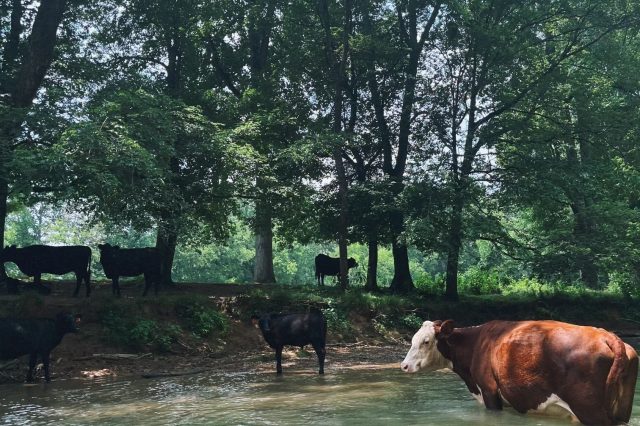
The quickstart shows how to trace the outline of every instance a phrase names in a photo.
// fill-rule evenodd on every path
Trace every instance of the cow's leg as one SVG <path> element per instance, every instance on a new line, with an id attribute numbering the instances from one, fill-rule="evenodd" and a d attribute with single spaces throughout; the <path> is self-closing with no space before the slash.
<path id="1" fill-rule="evenodd" d="M 497 389 L 497 384 L 494 389 L 482 388 L 481 391 L 484 404 L 487 409 L 494 410 L 502 410 L 503 406 L 502 399 Z"/>
<path id="2" fill-rule="evenodd" d="M 282 354 L 283 346 L 278 346 L 275 348 L 276 366 L 276 373 L 278 374 L 282 374 L 282 367 L 281 363 L 282 359 Z"/>
<path id="3" fill-rule="evenodd" d="M 76 278 L 76 286 L 75 290 L 73 294 L 73 297 L 77 297 L 79 292 L 80 287 L 83 279 L 83 275 L 82 271 L 77 271 L 75 272 Z"/>
<path id="4" fill-rule="evenodd" d="M 44 369 L 45 379 L 46 382 L 50 382 L 51 378 L 50 377 L 50 353 L 48 353 L 50 352 L 44 353 L 42 358 L 43 360 Z"/>
<path id="5" fill-rule="evenodd" d="M 326 352 L 325 348 L 323 344 L 313 343 L 312 345 L 316 353 L 318 358 L 319 370 L 319 374 L 324 374 L 324 364 Z"/>
<path id="6" fill-rule="evenodd" d="M 321 283 L 320 281 L 321 286 L 324 286 L 324 278 L 326 276 L 322 273 L 321 272 L 320 277 Z"/>
<path id="7" fill-rule="evenodd" d="M 90 266 L 86 271 L 84 275 L 85 284 L 86 288 L 86 297 L 89 297 L 91 292 L 90 283 Z"/>
<path id="8" fill-rule="evenodd" d="M 144 277 L 145 285 L 143 293 L 143 296 L 146 296 L 151 283 L 150 279 L 152 278 L 147 274 L 145 272 Z"/>
<path id="9" fill-rule="evenodd" d="M 611 425 L 615 423 L 613 419 L 610 419 L 604 406 L 600 404 L 594 405 L 592 401 L 580 401 L 578 402 L 570 403 L 569 405 L 573 413 L 578 419 L 582 423 L 586 425 Z"/>
<path id="10" fill-rule="evenodd" d="M 34 274 L 34 284 L 39 285 L 41 285 L 41 273 L 38 273 Z"/>
<path id="11" fill-rule="evenodd" d="M 37 359 L 37 352 L 33 352 L 30 354 L 29 361 L 29 367 L 28 372 L 26 378 L 26 382 L 30 383 L 31 382 L 33 381 L 33 373 L 36 365 Z"/>
<path id="12" fill-rule="evenodd" d="M 118 297 L 120 297 L 119 276 L 114 276 L 116 277 L 112 278 L 112 286 L 114 294 Z"/>

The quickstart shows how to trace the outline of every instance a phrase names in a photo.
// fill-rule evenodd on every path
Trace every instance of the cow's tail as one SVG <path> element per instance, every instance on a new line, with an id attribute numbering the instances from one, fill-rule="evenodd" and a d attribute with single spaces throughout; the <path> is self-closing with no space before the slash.
<path id="1" fill-rule="evenodd" d="M 316 257 L 315 262 L 315 276 L 318 284 L 320 284 L 320 274 L 318 262 L 318 257 Z"/>
<path id="2" fill-rule="evenodd" d="M 606 380 L 605 395 L 609 418 L 616 424 L 622 422 L 626 423 L 630 418 L 633 402 L 638 366 L 638 358 L 632 348 L 631 358 L 627 352 L 627 345 L 617 336 L 611 333 L 607 333 L 606 343 L 613 354 L 613 361 Z"/>

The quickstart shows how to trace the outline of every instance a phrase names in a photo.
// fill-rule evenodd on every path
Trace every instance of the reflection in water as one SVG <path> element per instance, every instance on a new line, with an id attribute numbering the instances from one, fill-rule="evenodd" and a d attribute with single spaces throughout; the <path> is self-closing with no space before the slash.
<path id="1" fill-rule="evenodd" d="M 53 424 L 77 425 L 96 424 L 123 425 L 198 424 L 289 425 L 305 424 L 370 425 L 405 424 L 419 425 L 572 425 L 568 420 L 532 415 L 522 416 L 512 410 L 497 412 L 486 411 L 472 398 L 459 378 L 451 372 L 408 375 L 397 369 L 338 371 L 323 376 L 292 373 L 279 378 L 270 373 L 205 374 L 191 376 L 132 381 L 128 380 L 62 381 L 34 386 L 16 385 L 0 385 L 0 425 Z M 640 426 L 640 401 L 637 402 L 631 424 Z"/>

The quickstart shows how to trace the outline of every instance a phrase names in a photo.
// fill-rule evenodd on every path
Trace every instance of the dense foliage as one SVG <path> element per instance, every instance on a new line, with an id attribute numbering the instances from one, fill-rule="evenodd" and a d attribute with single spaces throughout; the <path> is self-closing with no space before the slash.
<path id="1" fill-rule="evenodd" d="M 156 246 L 168 268 L 164 281 L 313 283 L 313 258 L 320 252 L 353 256 L 361 267 L 351 271 L 351 285 L 402 292 L 415 289 L 431 295 L 541 293 L 560 288 L 606 289 L 630 296 L 640 293 L 640 90 L 640 6 L 637 2 L 452 0 L 448 1 L 264 0 L 254 1 L 102 0 L 97 2 L 14 0 L 0 3 L 0 243 L 89 244 L 108 242 L 129 246 Z M 204 322 L 216 320 L 201 312 L 190 312 Z M 153 324 L 141 324 L 140 333 L 153 332 Z"/>

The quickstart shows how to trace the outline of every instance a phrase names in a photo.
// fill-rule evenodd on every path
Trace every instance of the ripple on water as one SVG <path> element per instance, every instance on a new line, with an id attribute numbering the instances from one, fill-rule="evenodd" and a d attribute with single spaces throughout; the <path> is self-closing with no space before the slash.
<path id="1" fill-rule="evenodd" d="M 107 424 L 112 425 L 177 425 L 232 424 L 253 425 L 344 424 L 369 426 L 395 424 L 448 425 L 572 425 L 564 419 L 522 416 L 511 410 L 496 413 L 484 410 L 469 394 L 461 380 L 451 372 L 408 376 L 399 370 L 381 370 L 341 371 L 325 375 L 290 373 L 280 377 L 270 373 L 204 374 L 170 378 L 131 380 L 103 379 L 92 381 L 67 380 L 33 386 L 13 385 L 0 385 L 0 425 L 42 425 L 46 424 L 89 425 Z M 632 418 L 631 424 L 640 426 L 638 418 Z M 636 406 L 634 411 L 640 415 L 640 407 Z"/>

